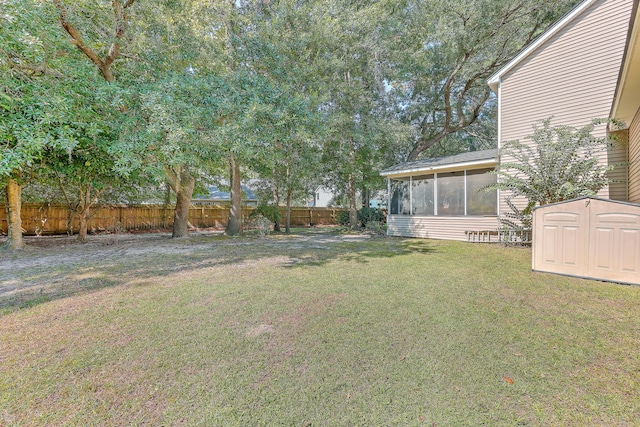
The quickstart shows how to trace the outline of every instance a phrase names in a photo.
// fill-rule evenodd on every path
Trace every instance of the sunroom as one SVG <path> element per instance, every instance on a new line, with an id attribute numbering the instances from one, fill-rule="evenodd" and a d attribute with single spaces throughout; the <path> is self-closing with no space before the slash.
<path id="1" fill-rule="evenodd" d="M 393 236 L 415 237 L 454 240 L 468 240 L 469 233 L 498 230 L 498 190 L 487 191 L 486 187 L 496 182 L 497 175 L 490 173 L 498 165 L 498 149 L 464 153 L 457 155 L 402 163 L 382 171 L 381 175 L 386 177 L 388 182 L 388 203 L 387 234 Z"/>

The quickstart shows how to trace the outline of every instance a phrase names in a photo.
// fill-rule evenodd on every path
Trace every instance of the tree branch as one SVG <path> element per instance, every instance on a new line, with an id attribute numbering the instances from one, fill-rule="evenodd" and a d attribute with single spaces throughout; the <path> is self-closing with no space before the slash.
<path id="1" fill-rule="evenodd" d="M 77 28 L 68 21 L 68 12 L 61 0 L 52 0 L 59 11 L 61 25 L 72 38 L 71 43 L 75 45 L 90 61 L 96 65 L 106 81 L 112 83 L 115 79 L 110 69 L 111 64 L 120 56 L 120 42 L 127 30 L 127 18 L 125 10 L 133 4 L 136 0 L 127 0 L 123 3 L 119 0 L 113 0 L 112 4 L 115 20 L 115 40 L 110 47 L 108 52 L 104 60 L 92 49 L 85 42 Z"/>
<path id="2" fill-rule="evenodd" d="M 170 166 L 166 165 L 164 165 L 164 169 L 167 175 L 167 179 L 168 183 L 174 192 L 177 194 L 179 189 L 179 172 L 174 171 Z"/>
<path id="3" fill-rule="evenodd" d="M 23 74 L 30 76 L 39 75 L 51 75 L 55 77 L 60 78 L 65 77 L 57 71 L 49 69 L 46 64 L 40 65 L 26 64 L 18 62 L 12 58 L 10 54 L 4 50 L 5 49 L 0 48 L 0 53 L 6 58 L 8 62 L 10 67 L 17 70 L 21 72 L 28 72 Z"/>

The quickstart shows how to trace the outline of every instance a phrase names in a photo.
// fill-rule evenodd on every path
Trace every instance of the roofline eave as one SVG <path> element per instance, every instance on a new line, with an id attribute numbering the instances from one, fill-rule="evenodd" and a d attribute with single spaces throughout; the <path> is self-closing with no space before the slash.
<path id="1" fill-rule="evenodd" d="M 493 158 L 487 159 L 444 165 L 440 165 L 428 167 L 422 167 L 410 168 L 401 170 L 385 171 L 380 172 L 380 175 L 384 177 L 391 178 L 407 176 L 411 176 L 422 173 L 432 173 L 448 171 L 456 171 L 474 169 L 479 169 L 483 167 L 495 167 L 499 163 L 497 158 Z"/>
<path id="2" fill-rule="evenodd" d="M 628 128 L 636 113 L 637 109 L 637 102 L 630 98 L 635 98 L 638 88 L 638 83 L 631 81 L 631 76 L 635 76 L 640 69 L 640 10 L 638 0 L 634 0 L 634 4 L 630 20 L 630 29 L 628 32 L 623 61 L 620 71 L 610 115 L 611 118 L 624 122 L 624 128 Z M 629 90 L 624 89 L 628 89 L 627 83 L 633 87 Z M 633 92 L 630 96 L 629 92 Z"/>
<path id="3" fill-rule="evenodd" d="M 497 93 L 497 87 L 502 77 L 519 63 L 527 57 L 539 47 L 564 27 L 572 21 L 581 13 L 595 2 L 597 0 L 585 0 L 571 11 L 541 34 L 538 38 L 525 47 L 510 61 L 500 69 L 488 78 L 487 83 L 494 92 Z"/>

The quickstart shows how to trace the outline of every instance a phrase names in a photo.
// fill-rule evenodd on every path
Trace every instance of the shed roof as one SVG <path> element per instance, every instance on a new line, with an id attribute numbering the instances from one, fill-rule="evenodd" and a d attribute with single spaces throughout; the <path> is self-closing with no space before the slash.
<path id="1" fill-rule="evenodd" d="M 531 209 L 534 211 L 548 207 L 560 205 L 565 204 L 570 204 L 582 201 L 591 201 L 604 202 L 610 204 L 616 204 L 620 205 L 636 207 L 640 207 L 640 204 L 623 201 L 611 199 L 607 199 L 595 196 L 581 196 L 576 198 L 548 204 L 536 206 Z"/>
<path id="2" fill-rule="evenodd" d="M 498 149 L 487 150 L 468 152 L 451 156 L 426 159 L 401 163 L 381 171 L 380 175 L 385 176 L 405 174 L 410 174 L 415 172 L 432 171 L 457 167 L 461 169 L 466 167 L 470 169 L 486 166 L 493 166 L 498 163 Z"/>

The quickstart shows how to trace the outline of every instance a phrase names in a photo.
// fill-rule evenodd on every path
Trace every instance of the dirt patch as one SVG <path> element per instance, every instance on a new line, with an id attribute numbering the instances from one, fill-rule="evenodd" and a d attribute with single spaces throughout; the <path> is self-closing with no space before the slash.
<path id="1" fill-rule="evenodd" d="M 8 307 L 24 307 L 79 293 L 177 273 L 192 274 L 197 271 L 223 265 L 227 268 L 240 268 L 260 263 L 276 264 L 291 267 L 307 263 L 325 262 L 348 254 L 348 248 L 337 249 L 338 244 L 346 242 L 363 242 L 372 238 L 368 235 L 336 233 L 333 229 L 322 228 L 305 230 L 299 234 L 278 234 L 259 239 L 250 235 L 242 237 L 224 237 L 221 230 L 206 230 L 192 233 L 189 239 L 172 239 L 169 233 L 118 234 L 89 236 L 87 243 L 79 244 L 71 236 L 29 236 L 25 238 L 26 250 L 16 252 L 0 251 L 0 313 Z"/>
<path id="2" fill-rule="evenodd" d="M 247 336 L 252 337 L 256 337 L 264 334 L 268 334 L 273 333 L 275 329 L 273 325 L 266 324 L 262 324 L 250 329 L 246 334 Z"/>

